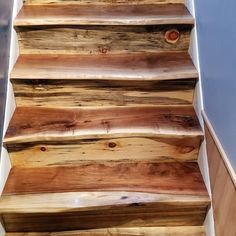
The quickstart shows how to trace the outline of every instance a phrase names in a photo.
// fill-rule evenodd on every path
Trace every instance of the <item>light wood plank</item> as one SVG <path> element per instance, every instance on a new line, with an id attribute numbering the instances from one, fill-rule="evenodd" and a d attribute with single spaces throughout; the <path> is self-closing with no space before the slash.
<path id="1" fill-rule="evenodd" d="M 17 144 L 7 145 L 7 147 L 10 157 L 12 165 L 18 167 L 41 167 L 64 166 L 73 166 L 85 163 L 89 164 L 92 163 L 102 163 L 105 161 L 116 162 L 123 161 L 121 162 L 133 163 L 139 161 L 151 160 L 153 162 L 193 162 L 197 161 L 200 142 L 200 138 L 151 138 L 137 138 L 124 138 L 93 140 L 84 140 L 65 142 L 58 141 L 52 142 L 42 142 Z"/>
<path id="2" fill-rule="evenodd" d="M 127 81 L 115 81 L 101 80 L 97 81 L 71 80 L 60 80 L 24 79 L 11 79 L 12 82 L 17 105 L 18 106 L 57 107 L 61 108 L 70 107 L 94 107 L 131 106 L 145 106 L 168 105 L 190 105 L 192 104 L 194 89 L 196 81 L 195 79 L 191 79 L 162 81 L 133 82 Z"/>
<path id="3" fill-rule="evenodd" d="M 86 55 L 24 55 L 19 57 L 11 75 L 11 79 L 60 79 L 67 80 L 65 79 L 98 80 L 140 81 L 184 79 L 194 78 L 198 78 L 198 73 L 192 62 L 192 61 L 188 53 L 180 52 L 173 52 L 171 53 L 143 53 L 131 54 L 109 55 Z"/>
<path id="4" fill-rule="evenodd" d="M 205 215 L 206 209 L 209 203 L 209 198 L 206 196 L 163 195 L 146 193 L 118 192 L 83 192 L 81 193 L 37 194 L 27 195 L 3 196 L 0 201 L 0 207 L 3 217 L 7 231 L 43 231 L 57 229 L 58 231 L 65 230 L 86 229 L 108 227 L 132 227 L 157 226 L 202 225 Z"/>
<path id="5" fill-rule="evenodd" d="M 159 211 L 164 212 L 169 204 L 169 210 L 171 210 L 170 205 L 176 206 L 191 206 L 191 207 L 202 204 L 202 206 L 207 207 L 209 203 L 209 196 L 193 195 L 184 195 L 158 194 L 134 192 L 117 191 L 107 192 L 108 191 L 98 192 L 94 191 L 92 192 L 79 192 L 34 194 L 16 195 L 7 196 L 3 195 L 0 200 L 0 207 L 1 213 L 13 213 L 17 214 L 24 213 L 41 213 L 45 214 L 49 213 L 72 212 L 77 212 L 83 214 L 88 211 L 94 211 L 94 215 L 99 213 L 95 211 L 100 209 L 100 210 L 116 212 L 120 212 L 119 208 L 125 209 L 127 213 L 132 211 L 155 212 L 157 206 L 163 206 L 163 209 L 159 209 Z"/>
<path id="6" fill-rule="evenodd" d="M 180 24 L 192 24 L 195 22 L 187 9 L 183 4 L 162 5 L 148 4 L 138 5 L 79 5 L 75 7 L 72 5 L 52 5 L 54 6 L 46 5 L 42 6 L 24 5 L 14 22 L 15 26 L 46 25 L 147 25 Z"/>
<path id="7" fill-rule="evenodd" d="M 159 163 L 148 161 L 132 163 L 116 162 L 108 162 L 98 163 L 82 164 L 75 166 L 42 167 L 38 168 L 21 168 L 13 167 L 10 173 L 3 193 L 4 195 L 38 193 L 59 192 L 88 191 L 126 191 L 158 193 L 168 194 L 203 195 L 208 195 L 197 163 L 179 163 L 175 162 L 167 163 Z"/>
<path id="8" fill-rule="evenodd" d="M 189 47 L 190 39 L 190 34 L 192 26 L 181 25 L 165 26 L 162 25 L 158 26 L 92 26 L 50 26 L 30 26 L 16 27 L 21 54 L 88 54 L 86 55 L 95 54 L 117 54 L 121 53 L 154 52 L 187 51 Z M 168 30 L 176 30 L 180 33 L 177 36 L 176 42 L 169 43 L 165 35 Z"/>
<path id="9" fill-rule="evenodd" d="M 92 4 L 101 5 L 106 5 L 113 4 L 111 5 L 118 4 L 129 4 L 127 5 L 135 4 L 133 5 L 140 4 L 183 4 L 186 2 L 183 0 L 95 0 L 97 1 L 91 0 L 23 0 L 25 6 L 26 5 L 48 5 L 46 4 L 53 5 L 85 5 L 89 4 L 94 5 Z"/>
<path id="10" fill-rule="evenodd" d="M 114 228 L 102 229 L 90 230 L 72 231 L 56 232 L 26 233 L 7 233 L 6 236 L 72 236 L 76 235 L 83 236 L 103 236 L 107 235 L 114 236 L 128 236 L 126 235 L 133 236 L 205 236 L 205 230 L 203 226 L 183 226 L 181 227 L 148 227 L 126 228 Z"/>
<path id="11" fill-rule="evenodd" d="M 34 108 L 35 107 L 20 107 L 16 109 L 6 134 L 4 141 L 5 144 L 44 141 L 62 141 L 86 139 L 133 137 L 163 137 L 167 138 L 172 137 L 202 137 L 202 131 L 194 110 L 191 106 L 181 107 L 159 106 L 161 107 L 135 107 L 131 108 L 127 107 L 118 108 L 72 109 Z"/>

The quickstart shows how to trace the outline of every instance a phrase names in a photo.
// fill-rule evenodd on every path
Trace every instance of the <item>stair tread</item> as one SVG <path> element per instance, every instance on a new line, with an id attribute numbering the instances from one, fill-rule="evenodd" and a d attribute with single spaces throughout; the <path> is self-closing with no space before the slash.
<path id="1" fill-rule="evenodd" d="M 41 167 L 35 168 L 21 168 L 13 167 L 10 172 L 3 194 L 4 195 L 32 194 L 43 193 L 83 192 L 84 191 L 122 191 L 141 192 L 161 194 L 184 195 L 207 196 L 207 192 L 197 163 L 193 162 L 181 163 L 177 162 L 167 163 L 158 163 L 151 161 L 146 161 L 130 163 L 122 162 L 116 162 L 104 161 L 106 162 L 97 163 L 81 164 L 74 166 Z"/>
<path id="2" fill-rule="evenodd" d="M 13 233 L 6 233 L 6 236 L 71 236 L 75 235 L 86 236 L 90 235 L 91 236 L 102 236 L 106 235 L 113 236 L 128 236 L 126 235 L 133 236 L 155 236 L 153 235 L 160 236 L 205 236 L 205 230 L 204 226 L 181 226 L 179 227 L 143 227 L 121 228 L 111 228 L 91 230 L 66 231 L 62 232 L 44 232 L 36 233 L 38 232 L 25 233 L 19 233 L 21 232 Z"/>
<path id="3" fill-rule="evenodd" d="M 40 141 L 63 141 L 83 139 L 118 137 L 172 137 L 170 136 L 189 137 L 202 136 L 203 134 L 194 110 L 192 106 L 160 106 L 154 107 L 125 107 L 103 108 L 91 108 L 86 109 L 80 108 L 54 108 L 32 107 L 20 107 L 16 108 L 4 139 L 4 144 Z"/>
<path id="4" fill-rule="evenodd" d="M 51 5 L 34 6 L 23 6 L 15 21 L 15 26 L 46 25 L 142 25 L 175 24 L 193 24 L 194 22 L 193 18 L 187 9 L 183 4 L 169 4 L 165 5 L 145 4 L 140 5 L 90 5 L 75 6 L 71 5 L 56 5 L 50 6 Z"/>
<path id="5" fill-rule="evenodd" d="M 188 53 L 182 52 L 172 52 L 170 53 L 147 53 L 127 54 L 105 55 L 101 54 L 96 56 L 92 55 L 21 55 L 18 59 L 16 64 L 11 74 L 11 78 L 16 79 L 79 79 L 83 80 L 94 79 L 125 80 L 162 80 L 198 78 L 198 73 L 192 62 L 192 61 Z"/>

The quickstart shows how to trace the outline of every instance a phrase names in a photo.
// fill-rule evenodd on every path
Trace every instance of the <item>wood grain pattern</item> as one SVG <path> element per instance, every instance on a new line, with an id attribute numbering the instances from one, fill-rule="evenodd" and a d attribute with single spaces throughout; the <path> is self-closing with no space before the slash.
<path id="1" fill-rule="evenodd" d="M 3 196 L 0 201 L 0 209 L 2 213 L 6 228 L 8 232 L 14 232 L 23 231 L 27 232 L 60 230 L 93 229 L 111 227 L 124 227 L 165 226 L 175 226 L 202 225 L 209 202 L 208 196 L 193 195 L 169 195 L 132 192 L 84 192 L 78 193 L 73 193 L 41 194 L 33 194 L 9 196 Z"/>
<path id="2" fill-rule="evenodd" d="M 98 80 L 129 80 L 136 81 L 186 79 L 198 77 L 198 73 L 192 62 L 188 53 L 182 52 L 174 52 L 170 53 L 143 53 L 131 54 L 109 55 L 70 55 L 26 55 L 20 56 L 11 74 L 11 78 L 16 79 L 60 79 L 67 80 L 65 79 Z"/>
<path id="3" fill-rule="evenodd" d="M 236 235 L 236 230 L 235 226 L 236 218 L 236 188 L 226 167 L 224 161 L 212 136 L 210 131 L 205 124 L 206 136 L 207 147 L 208 159 L 209 171 L 211 183 L 212 195 L 212 203 L 214 215 L 216 236 L 221 236 Z"/>
<path id="4" fill-rule="evenodd" d="M 64 166 L 74 166 L 83 163 L 102 163 L 105 161 L 116 162 L 123 161 L 121 162 L 133 163 L 139 161 L 151 160 L 153 162 L 192 162 L 197 161 L 198 154 L 200 143 L 200 138 L 153 138 L 136 138 L 131 138 L 101 139 L 72 141 L 66 142 L 57 141 L 53 142 L 42 142 L 17 144 L 7 145 L 7 147 L 10 157 L 12 165 L 18 167 L 41 167 Z"/>
<path id="5" fill-rule="evenodd" d="M 168 163 L 144 162 L 129 163 L 117 162 L 114 163 L 110 162 L 83 164 L 76 166 L 40 167 L 42 168 L 21 168 L 13 167 L 10 173 L 3 193 L 4 195 L 38 193 L 59 192 L 88 191 L 125 191 L 144 192 L 170 194 L 201 195 L 208 195 L 197 163 L 180 163 L 174 162 Z"/>
<path id="6" fill-rule="evenodd" d="M 77 80 L 66 80 L 22 79 L 12 79 L 13 87 L 17 105 L 20 106 L 55 107 L 97 107 L 126 106 L 140 106 L 173 105 L 188 105 L 192 104 L 194 87 L 195 87 L 196 80 L 192 79 L 161 81 L 137 81 L 134 83 L 130 81 L 122 81 L 96 80 L 98 81 L 90 80 L 85 81 Z"/>
<path id="7" fill-rule="evenodd" d="M 209 203 L 209 196 L 191 195 L 186 195 L 158 194 L 135 192 L 128 192 L 120 191 L 106 192 L 108 191 L 98 192 L 92 192 L 78 192 L 33 194 L 2 196 L 0 200 L 0 208 L 2 213 L 13 213 L 17 214 L 30 213 L 43 213 L 45 214 L 50 213 L 71 212 L 75 212 L 83 214 L 89 212 L 94 212 L 94 216 L 98 214 L 98 210 L 102 211 L 103 210 L 109 212 L 117 213 L 122 211 L 122 208 L 127 213 L 133 213 L 141 211 L 141 212 L 146 213 L 156 212 L 158 206 L 161 208 L 157 211 L 163 212 L 167 209 L 169 203 L 169 211 L 171 211 L 171 205 L 176 209 L 181 206 L 186 207 L 200 206 L 207 207 Z"/>
<path id="8" fill-rule="evenodd" d="M 133 5 L 140 4 L 183 4 L 186 2 L 183 0 L 95 0 L 97 1 L 91 0 L 23 0 L 25 6 L 26 5 L 48 5 L 46 4 L 53 5 L 86 5 L 90 4 L 103 5 L 113 4 L 111 5 L 118 4 L 129 4 L 127 5 L 135 4 Z"/>
<path id="9" fill-rule="evenodd" d="M 181 24 L 189 24 L 193 26 L 194 20 L 187 9 L 183 4 L 160 5 L 152 4 L 141 4 L 136 5 L 80 5 L 76 6 L 70 5 L 62 5 L 64 6 L 57 5 L 49 6 L 51 5 L 36 6 L 24 5 L 14 22 L 14 26 L 55 25 L 148 25 Z"/>
<path id="10" fill-rule="evenodd" d="M 72 236 L 76 235 L 83 236 L 104 236 L 108 235 L 113 236 L 128 236 L 126 235 L 133 236 L 206 236 L 205 231 L 203 226 L 183 226 L 181 227 L 148 227 L 126 228 L 111 228 L 103 229 L 89 230 L 71 231 L 57 232 L 25 233 L 7 233 L 6 236 Z"/>
<path id="11" fill-rule="evenodd" d="M 4 140 L 5 144 L 41 141 L 63 141 L 84 139 L 134 137 L 183 137 L 202 137 L 202 132 L 198 120 L 195 114 L 194 109 L 190 106 L 175 107 L 165 106 L 158 107 L 127 107 L 84 109 L 79 108 L 69 109 L 61 109 L 29 107 L 18 107 L 15 112 L 11 121 Z"/>
<path id="12" fill-rule="evenodd" d="M 21 54 L 100 54 L 111 54 L 141 52 L 157 52 L 180 51 L 187 51 L 189 47 L 191 26 L 182 25 L 178 26 L 169 25 L 165 26 L 162 25 L 158 26 L 78 26 L 80 25 L 72 26 L 50 26 L 32 26 L 16 27 Z M 165 32 L 170 29 L 175 29 L 179 31 L 180 36 L 176 43 L 172 44 L 168 43 L 165 38 Z"/>
<path id="13" fill-rule="evenodd" d="M 55 214 L 4 214 L 3 218 L 4 222 L 7 222 L 6 229 L 9 232 L 21 232 L 19 231 L 28 232 L 37 231 L 39 232 L 52 231 L 56 229 L 59 231 L 68 230 L 87 229 L 103 227 L 101 228 L 112 227 L 139 227 L 162 226 L 164 225 L 169 226 L 198 226 L 203 224 L 205 216 L 206 209 L 198 205 L 184 207 L 182 204 L 182 209 L 173 207 L 173 212 L 168 211 L 162 212 L 146 213 L 136 214 L 138 213 L 128 214 L 123 211 L 119 214 L 107 213 L 103 211 L 95 215 L 91 214 L 85 215 L 77 215 L 76 212 Z"/>

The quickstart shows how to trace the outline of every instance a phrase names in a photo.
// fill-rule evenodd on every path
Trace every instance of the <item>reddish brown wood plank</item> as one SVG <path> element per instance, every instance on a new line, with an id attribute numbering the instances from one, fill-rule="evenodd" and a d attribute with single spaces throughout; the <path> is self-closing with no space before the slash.
<path id="1" fill-rule="evenodd" d="M 95 2 L 98 5 L 106 5 L 113 4 L 111 5 L 118 4 L 129 4 L 127 5 L 134 4 L 134 5 L 141 4 L 183 4 L 186 2 L 183 0 L 95 0 L 97 1 L 91 0 L 23 0 L 25 6 L 26 5 L 55 5 L 86 5 L 84 4 L 89 5 L 87 4 L 94 5 Z"/>
<path id="2" fill-rule="evenodd" d="M 131 54 L 109 55 L 98 55 L 94 56 L 84 55 L 24 55 L 20 56 L 11 74 L 11 78 L 16 79 L 79 79 L 83 80 L 94 79 L 100 80 L 104 79 L 115 80 L 133 80 L 137 81 L 150 80 L 186 79 L 198 77 L 198 73 L 192 62 L 192 61 L 188 53 L 181 52 L 173 52 L 171 53 L 143 53 Z"/>
<path id="3" fill-rule="evenodd" d="M 86 138 L 132 137 L 168 137 L 172 136 L 187 137 L 198 137 L 202 135 L 201 129 L 193 108 L 189 106 L 176 107 L 164 106 L 158 107 L 125 107 L 90 109 L 71 108 L 63 109 L 28 107 L 18 107 L 15 112 L 11 121 L 4 140 L 5 144 L 16 143 L 31 142 L 43 140 L 48 141 L 57 141 L 60 137 L 60 141 L 81 139 Z"/>
<path id="4" fill-rule="evenodd" d="M 170 24 L 194 24 L 193 17 L 192 17 L 184 4 L 159 5 L 151 4 L 144 4 L 140 5 L 102 5 L 83 5 L 74 7 L 73 5 L 66 5 L 62 6 L 58 5 L 50 6 L 51 5 L 35 6 L 24 6 L 21 10 L 15 21 L 15 26 L 44 25 L 147 25 Z"/>
<path id="5" fill-rule="evenodd" d="M 128 163 L 115 163 L 105 162 L 101 164 L 83 164 L 73 167 L 57 167 L 35 168 L 19 168 L 13 167 L 11 171 L 4 191 L 4 195 L 37 193 L 64 192 L 87 191 L 133 191 L 168 194 L 199 195 L 208 195 L 197 163 L 154 163 L 150 162 Z"/>

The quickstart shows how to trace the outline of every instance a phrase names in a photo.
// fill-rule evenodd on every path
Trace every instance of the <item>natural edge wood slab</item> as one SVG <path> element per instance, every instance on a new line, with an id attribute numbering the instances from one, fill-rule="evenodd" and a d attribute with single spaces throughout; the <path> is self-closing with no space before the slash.
<path id="1" fill-rule="evenodd" d="M 198 73 L 192 62 L 191 58 L 187 52 L 173 52 L 171 53 L 143 53 L 131 54 L 109 55 L 59 55 L 23 55 L 19 57 L 15 66 L 11 74 L 11 79 L 60 79 L 101 80 L 107 79 L 108 80 L 142 81 L 155 80 L 164 80 L 183 79 L 198 78 Z"/>
<path id="2" fill-rule="evenodd" d="M 4 189 L 3 195 L 39 193 L 85 191 L 122 191 L 143 192 L 169 194 L 198 195 L 208 195 L 197 163 L 193 162 L 179 163 L 180 162 L 158 163 L 150 161 L 145 161 L 133 163 L 113 162 L 108 161 L 101 163 L 87 163 L 74 166 L 42 167 L 36 168 L 21 168 L 13 167 L 10 172 L 6 185 Z"/>
<path id="3" fill-rule="evenodd" d="M 24 195 L 12 196 L 3 196 L 0 201 L 0 208 L 7 232 L 18 232 L 22 231 L 26 232 L 39 231 L 67 230 L 90 229 L 112 227 L 133 227 L 156 226 L 197 226 L 203 224 L 205 216 L 209 203 L 209 198 L 205 196 L 165 195 L 133 192 L 87 192 L 75 193 L 43 194 Z"/>
<path id="4" fill-rule="evenodd" d="M 146 106 L 169 105 L 191 105 L 193 101 L 194 91 L 196 79 L 185 79 L 157 81 L 125 81 L 103 80 L 80 80 L 60 79 L 56 80 L 44 79 L 11 79 L 17 106 L 29 106 L 61 108 L 76 107 L 88 108 L 89 107 L 103 107 L 126 106 L 130 107 L 135 106 Z"/>
<path id="5" fill-rule="evenodd" d="M 140 26 L 124 25 L 120 26 L 86 25 L 52 25 L 48 26 L 19 26 L 15 27 L 17 33 L 20 51 L 20 54 L 67 54 L 71 55 L 75 54 L 84 55 L 109 54 L 135 53 L 152 52 L 160 52 L 183 51 L 187 52 L 189 47 L 192 25 L 144 25 Z M 173 33 L 176 34 L 176 40 L 169 42 L 168 39 Z"/>
<path id="6" fill-rule="evenodd" d="M 39 6 L 27 5 L 23 7 L 14 22 L 15 26 L 45 25 L 147 25 L 170 24 L 193 24 L 194 20 L 184 4 L 169 4 L 165 5 L 147 4 L 137 5 L 80 5 L 76 6 L 70 5 L 65 5 L 61 6 L 57 5 L 50 6 L 50 5 Z"/>
<path id="7" fill-rule="evenodd" d="M 102 163 L 105 161 L 116 162 L 123 161 L 121 162 L 133 163 L 139 161 L 150 161 L 158 163 L 159 162 L 197 162 L 201 138 L 199 137 L 175 138 L 152 138 L 133 137 L 129 138 L 99 139 L 80 140 L 64 142 L 59 141 L 51 142 L 38 142 L 17 144 L 15 143 L 6 145 L 8 150 L 12 166 L 19 167 L 41 167 L 64 166 L 73 166 L 88 163 Z"/>
<path id="8" fill-rule="evenodd" d="M 71 140 L 105 138 L 132 137 L 201 137 L 203 134 L 198 120 L 192 106 L 171 107 L 169 106 L 161 106 L 159 107 L 133 107 L 97 108 L 86 109 L 76 108 L 61 109 L 34 107 L 18 107 L 15 111 L 7 131 L 4 141 L 5 144 L 30 142 L 45 141 L 57 141 L 59 142 Z"/>
<path id="9" fill-rule="evenodd" d="M 186 2 L 183 0 L 96 0 L 96 6 L 97 5 L 102 5 L 127 4 L 129 5 L 134 4 L 134 5 L 139 4 L 183 4 Z M 23 0 L 25 6 L 26 5 L 48 5 L 46 4 L 53 5 L 83 5 L 88 4 L 93 5 L 95 2 L 94 0 Z"/>
<path id="10" fill-rule="evenodd" d="M 180 227 L 151 227 L 117 228 L 110 228 L 104 229 L 86 230 L 75 231 L 53 232 L 47 232 L 33 233 L 35 232 L 27 233 L 7 233 L 6 236 L 73 236 L 77 235 L 82 236 L 128 236 L 126 235 L 133 236 L 206 236 L 204 226 L 182 226 Z"/>

